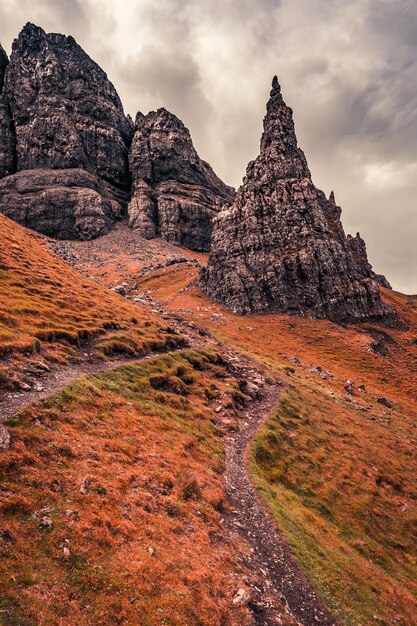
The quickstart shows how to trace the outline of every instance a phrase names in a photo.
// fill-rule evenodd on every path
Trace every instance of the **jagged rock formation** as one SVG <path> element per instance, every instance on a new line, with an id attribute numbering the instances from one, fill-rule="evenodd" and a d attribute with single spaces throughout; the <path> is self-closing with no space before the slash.
<path id="1" fill-rule="evenodd" d="M 384 275 L 380 274 L 375 274 L 375 279 L 378 284 L 386 289 L 392 290 L 393 289 L 387 278 Z"/>
<path id="2" fill-rule="evenodd" d="M 346 237 L 340 219 L 341 209 L 336 205 L 333 192 L 327 200 L 324 193 L 314 186 L 304 153 L 297 144 L 291 109 L 283 101 L 278 80 L 274 77 L 266 114 L 259 156 L 248 165 L 245 179 L 232 206 L 222 212 L 214 221 L 211 251 L 207 269 L 203 271 L 201 279 L 203 289 L 212 297 L 227 307 L 240 314 L 276 311 L 327 318 L 337 321 L 352 321 L 384 316 L 393 312 L 381 302 L 379 287 L 367 258 L 365 244 L 360 237 Z"/>
<path id="3" fill-rule="evenodd" d="M 15 171 L 15 161 L 16 145 L 15 134 L 8 102 L 5 94 L 4 85 L 4 80 L 6 71 L 9 61 L 4 49 L 0 46 L 0 178 Z"/>
<path id="4" fill-rule="evenodd" d="M 128 208 L 130 226 L 139 230 L 145 238 L 153 238 L 159 236 L 173 243 L 185 246 L 195 250 L 209 250 L 213 218 L 224 205 L 230 203 L 234 196 L 234 190 L 223 183 L 215 174 L 210 166 L 200 159 L 193 145 L 189 131 L 176 116 L 162 108 L 145 116 L 139 112 L 136 118 L 135 131 L 129 158 L 133 182 L 132 197 Z"/>
<path id="5" fill-rule="evenodd" d="M 0 181 L 1 211 L 25 225 L 47 233 L 62 237 L 90 238 L 106 232 L 126 207 L 129 193 L 130 179 L 128 164 L 128 153 L 133 132 L 131 121 L 124 115 L 123 108 L 117 93 L 105 74 L 78 45 L 73 38 L 58 34 L 47 34 L 39 27 L 28 23 L 14 42 L 10 62 L 0 54 L 0 77 L 4 75 L 0 107 L 0 176 L 25 171 L 24 175 L 14 174 Z M 16 212 L 17 194 L 21 208 Z M 57 170 L 61 170 L 67 174 L 57 176 Z M 60 195 L 62 206 L 56 201 Z"/>

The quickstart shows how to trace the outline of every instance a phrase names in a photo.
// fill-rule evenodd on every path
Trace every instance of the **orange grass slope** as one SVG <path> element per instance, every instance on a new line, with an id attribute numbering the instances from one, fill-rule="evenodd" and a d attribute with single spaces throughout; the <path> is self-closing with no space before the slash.
<path id="1" fill-rule="evenodd" d="M 197 276 L 196 270 L 166 268 L 146 277 L 142 284 L 171 311 L 176 311 L 222 340 L 242 349 L 285 380 L 289 388 L 276 412 L 258 435 L 251 449 L 251 465 L 258 485 L 267 501 L 279 527 L 285 534 L 302 568 L 318 590 L 322 598 L 344 625 L 415 626 L 417 611 L 417 453 L 417 297 L 383 290 L 383 300 L 395 307 L 404 326 L 392 328 L 372 323 L 342 327 L 327 321 L 293 317 L 277 314 L 241 317 L 232 314 L 208 299 L 192 282 Z M 382 398 L 388 399 L 391 409 L 377 401 Z"/>
<path id="2" fill-rule="evenodd" d="M 221 522 L 225 495 L 221 476 L 224 462 L 222 418 L 214 414 L 210 398 L 221 396 L 228 407 L 226 417 L 236 419 L 235 396 L 239 389 L 237 380 L 228 375 L 216 353 L 205 351 L 180 351 L 77 381 L 58 395 L 28 409 L 7 423 L 13 439 L 10 450 L 0 455 L 0 625 L 7 626 L 108 626 L 115 623 L 130 626 L 238 626 L 252 623 L 248 609 L 231 602 L 246 573 L 239 564 L 238 547 L 230 539 Z M 283 611 L 281 624 L 295 624 Z"/>
<path id="3" fill-rule="evenodd" d="M 77 348 L 87 341 L 100 336 L 104 339 L 103 343 L 97 342 L 97 350 L 103 354 L 126 351 L 129 355 L 142 353 L 154 345 L 161 347 L 167 335 L 163 331 L 164 324 L 148 310 L 134 305 L 115 293 L 109 291 L 78 273 L 51 251 L 43 238 L 0 215 L 0 386 L 9 385 L 12 389 L 14 379 L 18 380 L 27 360 L 34 356 L 39 360 L 39 353 L 51 361 L 64 362 L 71 358 L 77 358 Z"/>

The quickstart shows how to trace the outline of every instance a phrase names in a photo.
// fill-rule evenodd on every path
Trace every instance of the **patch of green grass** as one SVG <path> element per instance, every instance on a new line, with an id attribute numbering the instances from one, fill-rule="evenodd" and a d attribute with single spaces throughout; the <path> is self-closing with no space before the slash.
<path id="1" fill-rule="evenodd" d="M 407 553 L 415 560 L 415 541 L 412 526 L 404 524 L 394 497 L 405 498 L 393 473 L 398 471 L 390 461 L 387 446 L 386 455 L 381 455 L 381 447 L 371 448 L 362 428 L 358 433 L 349 410 L 339 407 L 319 392 L 300 388 L 287 389 L 275 412 L 254 439 L 250 453 L 250 464 L 257 486 L 268 504 L 280 530 L 284 532 L 301 568 L 310 579 L 329 608 L 347 626 L 392 624 L 400 614 L 403 626 L 414 626 L 412 615 L 417 604 L 416 563 L 407 562 Z M 388 468 L 383 473 L 369 469 L 369 465 Z M 388 535 L 399 538 L 395 545 L 388 545 Z M 401 476 L 407 480 L 401 469 Z"/>

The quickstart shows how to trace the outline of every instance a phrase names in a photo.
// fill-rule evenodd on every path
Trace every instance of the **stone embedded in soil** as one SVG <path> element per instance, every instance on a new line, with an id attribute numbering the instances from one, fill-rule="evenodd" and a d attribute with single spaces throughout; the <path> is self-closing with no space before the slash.
<path id="1" fill-rule="evenodd" d="M 356 321 L 393 315 L 393 311 L 381 302 L 379 286 L 367 258 L 365 245 L 359 234 L 355 237 L 345 235 L 340 218 L 341 212 L 332 193 L 329 198 L 313 184 L 305 156 L 297 143 L 291 109 L 284 102 L 278 80 L 274 77 L 266 114 L 259 156 L 247 166 L 246 176 L 231 207 L 223 210 L 214 221 L 211 251 L 207 268 L 202 271 L 201 284 L 208 295 L 238 314 L 260 313 L 274 311 L 325 318 L 337 321 Z"/>
<path id="2" fill-rule="evenodd" d="M 146 115 L 139 113 L 136 118 L 135 131 L 129 158 L 133 182 L 132 195 L 128 210 L 130 226 L 139 230 L 141 235 L 148 239 L 159 236 L 172 243 L 185 246 L 195 250 L 209 250 L 213 218 L 225 204 L 229 204 L 233 200 L 234 190 L 223 183 L 216 175 L 208 164 L 200 159 L 193 145 L 189 131 L 177 117 L 165 109 L 161 108 Z"/>
<path id="3" fill-rule="evenodd" d="M 10 434 L 6 427 L 1 424 L 0 425 L 0 451 L 5 451 L 9 449 L 10 447 Z"/>
<path id="4" fill-rule="evenodd" d="M 133 131 L 132 122 L 124 114 L 120 99 L 106 75 L 77 44 L 73 38 L 58 34 L 47 34 L 40 28 L 32 24 L 27 24 L 14 42 L 10 61 L 0 52 L 0 177 L 20 172 L 19 180 L 2 180 L 1 211 L 24 225 L 53 236 L 89 239 L 107 231 L 126 208 L 130 182 L 128 163 L 128 153 Z M 81 171 L 85 172 L 86 185 L 82 181 Z M 62 171 L 59 183 L 56 171 Z"/>
<path id="5" fill-rule="evenodd" d="M 250 601 L 251 598 L 249 593 L 244 589 L 240 588 L 236 593 L 232 601 L 234 605 L 239 606 L 243 606 L 247 605 Z"/>
<path id="6" fill-rule="evenodd" d="M 387 398 L 383 396 L 379 396 L 378 398 L 377 396 L 377 403 L 378 403 L 390 409 L 392 408 L 392 404 L 391 403 Z"/>

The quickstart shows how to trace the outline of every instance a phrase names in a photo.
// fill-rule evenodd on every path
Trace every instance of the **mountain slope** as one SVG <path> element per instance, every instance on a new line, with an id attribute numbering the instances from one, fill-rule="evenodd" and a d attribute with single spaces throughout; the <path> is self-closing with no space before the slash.
<path id="1" fill-rule="evenodd" d="M 175 335 L 165 330 L 167 325 L 147 308 L 133 305 L 120 296 L 83 277 L 53 253 L 41 237 L 21 227 L 4 216 L 0 215 L 0 298 L 2 305 L 0 315 L 0 389 L 31 385 L 36 378 L 43 375 L 55 364 L 63 364 L 82 359 L 86 350 L 91 357 L 107 358 L 119 354 L 130 356 L 138 355 L 176 343 Z"/>
<path id="2" fill-rule="evenodd" d="M 244 382 L 227 364 L 219 352 L 213 349 L 179 350 L 185 338 L 174 330 L 175 319 L 169 320 L 144 305 L 132 302 L 82 276 L 51 252 L 45 240 L 1 216 L 1 338 L 2 395 L 0 399 L 0 624 L 6 626 L 71 626 L 75 623 L 91 626 L 114 624 L 252 625 L 255 612 L 288 626 L 297 624 L 273 590 L 269 589 L 244 537 L 235 536 L 224 522 L 228 512 L 223 474 L 225 440 L 230 429 L 238 428 L 242 406 L 253 399 L 243 394 Z M 40 375 L 47 399 L 28 406 L 35 393 L 9 391 L 10 387 L 24 385 L 36 390 Z M 67 384 L 57 376 L 66 371 L 70 380 L 84 362 L 97 374 Z M 135 362 L 109 371 L 105 359 L 113 356 L 135 358 Z M 150 356 L 150 351 L 172 351 L 164 356 Z M 8 411 L 18 398 L 20 411 Z M 187 338 L 191 343 L 201 336 L 196 332 Z M 48 385 L 59 392 L 48 394 Z"/>
<path id="3" fill-rule="evenodd" d="M 328 606 L 344 625 L 398 624 L 413 626 L 417 605 L 417 555 L 416 551 L 417 497 L 414 478 L 417 468 L 415 423 L 417 416 L 417 298 L 382 289 L 382 296 L 387 305 L 397 310 L 404 327 L 395 329 L 368 323 L 345 328 L 327 321 L 292 317 L 281 314 L 253 315 L 242 318 L 213 303 L 194 285 L 199 271 L 184 264 L 158 269 L 142 278 L 137 288 L 146 291 L 170 311 L 179 313 L 189 321 L 228 344 L 243 350 L 287 382 L 288 388 L 280 405 L 255 440 L 251 453 L 252 470 L 280 530 L 284 532 L 301 568 L 310 578 Z"/>

